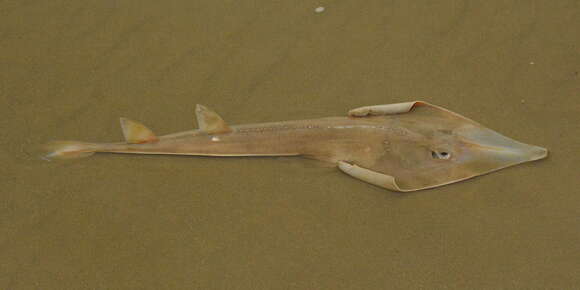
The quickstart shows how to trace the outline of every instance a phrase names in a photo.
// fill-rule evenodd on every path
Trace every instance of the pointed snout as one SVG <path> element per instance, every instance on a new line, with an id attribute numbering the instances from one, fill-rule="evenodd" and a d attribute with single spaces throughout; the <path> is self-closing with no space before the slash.
<path id="1" fill-rule="evenodd" d="M 528 153 L 531 157 L 530 161 L 542 159 L 547 157 L 548 155 L 548 150 L 545 148 L 537 146 L 529 145 L 527 146 L 531 147 L 529 153 Z"/>
<path id="2" fill-rule="evenodd" d="M 538 160 L 547 157 L 548 153 L 548 149 L 541 147 L 522 143 L 502 135 L 494 131 L 484 127 L 469 127 L 465 128 L 462 128 L 460 134 L 464 142 L 474 151 L 486 156 L 508 164 L 515 164 L 523 162 Z"/>

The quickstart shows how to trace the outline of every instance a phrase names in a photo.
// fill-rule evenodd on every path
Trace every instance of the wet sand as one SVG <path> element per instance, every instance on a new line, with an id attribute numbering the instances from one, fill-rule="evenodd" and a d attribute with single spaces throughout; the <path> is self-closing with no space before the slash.
<path id="1" fill-rule="evenodd" d="M 451 1 L 420 4 L 409 1 L 169 1 L 52 1 L 0 1 L 0 126 L 2 130 L 0 158 L 0 289 L 570 289 L 580 286 L 580 189 L 579 176 L 580 73 L 580 8 L 577 1 L 499 1 L 475 2 Z M 193 129 L 195 103 L 208 105 L 233 124 L 341 115 L 357 106 L 411 101 L 419 98 L 458 112 L 514 139 L 549 148 L 549 158 L 440 188 L 408 194 L 395 193 L 360 182 L 318 162 L 297 158 L 209 158 L 99 154 L 90 158 L 65 162 L 40 161 L 35 146 L 51 140 L 121 141 L 118 117 L 138 119 L 160 134 Z"/>

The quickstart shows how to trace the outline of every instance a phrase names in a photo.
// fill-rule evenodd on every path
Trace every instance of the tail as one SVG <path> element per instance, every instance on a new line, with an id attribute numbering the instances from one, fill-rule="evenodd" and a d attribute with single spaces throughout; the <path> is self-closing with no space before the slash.
<path id="1" fill-rule="evenodd" d="M 47 152 L 42 158 L 48 160 L 59 159 L 72 159 L 86 157 L 93 155 L 96 151 L 98 147 L 97 144 L 91 143 L 82 142 L 74 141 L 54 141 L 49 143 L 44 146 L 44 151 Z"/>
<path id="2" fill-rule="evenodd" d="M 107 145 L 112 145 L 100 143 L 102 144 L 74 141 L 53 141 L 43 146 L 43 151 L 47 153 L 41 157 L 46 160 L 61 159 L 73 159 L 91 156 L 92 155 L 99 150 L 110 149 Z M 127 144 L 138 144 L 155 142 L 159 140 L 153 133 L 152 131 L 142 124 L 135 121 L 124 118 L 121 118 L 121 124 Z M 105 151 L 109 153 L 113 151 Z"/>

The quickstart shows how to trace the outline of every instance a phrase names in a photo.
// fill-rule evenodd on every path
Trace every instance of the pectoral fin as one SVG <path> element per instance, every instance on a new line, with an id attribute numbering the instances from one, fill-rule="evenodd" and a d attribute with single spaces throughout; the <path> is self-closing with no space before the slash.
<path id="1" fill-rule="evenodd" d="M 125 118 L 120 118 L 120 121 L 123 132 L 125 138 L 127 143 L 131 143 L 135 144 L 155 142 L 159 140 L 154 134 L 151 130 L 144 125 L 138 122 Z"/>
<path id="2" fill-rule="evenodd" d="M 356 117 L 372 116 L 385 115 L 397 114 L 406 113 L 410 111 L 417 103 L 423 103 L 418 101 L 410 102 L 392 104 L 369 106 L 361 107 L 350 110 L 348 113 L 349 116 Z"/>
<path id="3" fill-rule="evenodd" d="M 214 134 L 227 133 L 232 131 L 230 127 L 226 123 L 217 113 L 209 109 L 204 106 L 198 104 L 196 107 L 196 113 L 197 121 L 199 128 L 209 134 Z"/>
<path id="4" fill-rule="evenodd" d="M 343 161 L 339 161 L 338 166 L 340 170 L 349 175 L 356 178 L 374 185 L 395 191 L 402 192 L 413 191 L 411 190 L 404 190 L 399 187 L 396 182 L 394 177 L 392 176 L 380 173 L 351 164 Z"/>
<path id="5" fill-rule="evenodd" d="M 361 117 L 374 116 L 389 115 L 409 113 L 415 108 L 420 106 L 429 108 L 434 109 L 440 113 L 447 114 L 451 116 L 458 117 L 463 120 L 472 121 L 458 114 L 441 107 L 422 101 L 414 101 L 412 102 L 408 102 L 391 104 L 368 106 L 356 108 L 349 111 L 348 114 L 351 117 Z"/>

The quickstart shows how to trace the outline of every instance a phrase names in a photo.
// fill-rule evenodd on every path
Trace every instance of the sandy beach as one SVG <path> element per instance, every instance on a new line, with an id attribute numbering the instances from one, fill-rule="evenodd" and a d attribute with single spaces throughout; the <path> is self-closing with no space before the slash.
<path id="1" fill-rule="evenodd" d="M 0 162 L 0 289 L 574 289 L 580 285 L 580 17 L 579 1 L 439 1 L 424 3 L 412 1 L 153 1 L 0 1 Z M 230 124 L 237 124 L 341 116 L 354 107 L 422 100 L 448 108 L 516 140 L 548 148 L 550 157 L 448 186 L 406 194 L 393 192 L 358 181 L 318 161 L 292 157 L 256 158 L 223 158 L 98 154 L 90 158 L 50 163 L 39 158 L 38 146 L 52 140 L 123 141 L 118 117 L 137 119 L 160 135 L 196 128 L 194 110 L 197 103 L 213 108 Z"/>

